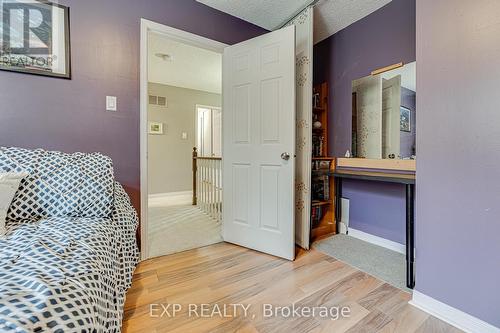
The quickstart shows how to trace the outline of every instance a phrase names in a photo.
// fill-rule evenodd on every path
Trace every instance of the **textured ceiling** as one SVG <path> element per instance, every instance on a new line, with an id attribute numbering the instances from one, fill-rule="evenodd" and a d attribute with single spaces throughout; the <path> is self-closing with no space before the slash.
<path id="1" fill-rule="evenodd" d="M 242 19 L 269 30 L 274 30 L 282 25 L 314 0 L 196 0 L 199 2 L 231 15 Z"/>
<path id="2" fill-rule="evenodd" d="M 149 82 L 157 83 L 179 87 L 205 91 L 215 93 L 221 93 L 222 79 L 222 55 L 218 53 L 196 47 L 175 41 L 157 34 L 151 34 L 149 38 L 149 52 L 148 67 Z M 172 55 L 172 61 L 166 61 L 155 55 L 159 53 Z"/>
<path id="3" fill-rule="evenodd" d="M 305 7 L 316 1 L 312 0 L 196 0 L 199 2 L 262 27 L 269 30 L 273 30 L 279 27 Z M 319 0 L 315 6 L 314 29 L 314 41 L 316 43 L 330 36 L 373 12 L 392 1 L 393 0 Z"/>
<path id="4" fill-rule="evenodd" d="M 391 2 L 393 0 L 321 0 L 315 5 L 314 18 L 315 23 L 314 28 L 314 41 L 316 43 L 328 37 L 370 14 L 378 9 Z"/>

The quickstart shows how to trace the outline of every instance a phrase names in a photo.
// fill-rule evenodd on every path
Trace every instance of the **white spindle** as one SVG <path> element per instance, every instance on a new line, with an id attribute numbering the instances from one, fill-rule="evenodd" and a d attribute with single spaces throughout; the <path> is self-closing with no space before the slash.
<path id="1" fill-rule="evenodd" d="M 197 160 L 198 172 L 196 177 L 197 191 L 197 204 L 200 209 L 212 218 L 218 221 L 222 221 L 222 160 L 218 159 L 198 157 Z"/>

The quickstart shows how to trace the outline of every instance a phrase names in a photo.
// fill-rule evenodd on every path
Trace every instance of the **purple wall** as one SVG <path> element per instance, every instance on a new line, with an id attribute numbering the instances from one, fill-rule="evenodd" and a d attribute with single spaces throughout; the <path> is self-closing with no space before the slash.
<path id="1" fill-rule="evenodd" d="M 231 44 L 265 33 L 263 29 L 191 0 L 62 0 L 61 3 L 70 7 L 73 80 L 69 81 L 0 71 L 0 146 L 40 147 L 65 151 L 99 151 L 110 156 L 114 161 L 117 179 L 125 185 L 134 202 L 135 206 L 139 208 L 139 60 L 140 18 L 145 18 L 223 42 Z M 105 112 L 105 95 L 117 96 L 119 112 L 115 113 Z"/>
<path id="2" fill-rule="evenodd" d="M 492 324 L 500 328 L 500 251 L 500 96 L 498 89 L 500 82 L 500 1 L 482 0 L 417 0 L 417 101 L 419 112 L 417 123 L 418 136 L 417 183 L 417 200 L 416 211 L 418 218 L 416 226 L 417 265 L 416 290 Z"/>
<path id="3" fill-rule="evenodd" d="M 343 157 L 346 151 L 351 149 L 352 85 L 353 80 L 369 75 L 372 70 L 403 61 L 407 63 L 415 61 L 415 0 L 393 0 L 392 2 L 368 16 L 314 46 L 314 83 L 329 82 L 330 109 L 329 128 L 333 129 L 329 137 L 330 154 L 337 157 Z M 345 180 L 343 195 L 350 200 L 351 210 L 350 221 L 351 227 L 404 244 L 405 240 L 405 218 L 404 209 L 405 205 L 404 186 L 391 184 L 374 184 L 367 182 L 354 182 Z"/>

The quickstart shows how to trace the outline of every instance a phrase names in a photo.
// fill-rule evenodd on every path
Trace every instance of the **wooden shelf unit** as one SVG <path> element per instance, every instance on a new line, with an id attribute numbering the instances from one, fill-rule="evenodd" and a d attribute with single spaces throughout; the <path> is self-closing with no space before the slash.
<path id="1" fill-rule="evenodd" d="M 328 157 L 328 83 L 323 83 L 319 85 L 313 87 L 313 96 L 318 96 L 314 98 L 317 101 L 318 105 L 313 105 L 313 121 L 312 119 L 313 126 L 316 119 L 321 122 L 322 126 L 321 128 L 317 129 L 313 127 L 313 141 L 315 136 L 318 137 L 323 137 L 322 151 L 321 154 L 315 154 L 313 149 L 313 157 Z"/>
<path id="2" fill-rule="evenodd" d="M 318 129 L 313 128 L 312 132 L 313 138 L 313 146 L 315 141 L 314 136 L 322 136 L 322 143 L 321 154 L 314 154 L 318 150 L 313 147 L 312 164 L 313 162 L 312 179 L 312 191 L 311 195 L 312 203 L 311 202 L 312 209 L 311 214 L 314 215 L 314 209 L 321 209 L 321 219 L 317 220 L 313 220 L 313 216 L 311 216 L 311 242 L 336 233 L 335 210 L 335 187 L 333 173 L 336 167 L 336 159 L 328 156 L 328 137 L 329 133 L 328 128 L 328 83 L 323 83 L 314 87 L 313 92 L 318 105 L 313 105 L 313 123 L 317 120 L 321 122 L 322 127 Z M 314 188 L 317 186 L 314 184 L 324 180 L 327 176 L 328 188 L 328 199 L 324 200 L 320 198 L 316 198 Z M 314 170 L 314 163 L 329 162 L 330 164 L 329 169 L 323 169 Z"/>

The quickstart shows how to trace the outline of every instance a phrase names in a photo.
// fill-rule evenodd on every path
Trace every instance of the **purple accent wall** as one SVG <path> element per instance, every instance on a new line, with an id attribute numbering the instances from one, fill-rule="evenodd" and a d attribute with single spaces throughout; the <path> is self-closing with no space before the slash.
<path id="1" fill-rule="evenodd" d="M 405 187 L 399 184 L 395 184 L 363 181 L 357 180 L 343 180 L 343 197 L 350 199 L 350 227 L 374 235 L 397 242 L 401 244 L 405 244 Z"/>
<path id="2" fill-rule="evenodd" d="M 419 110 L 417 121 L 417 146 L 418 152 L 417 167 L 416 242 L 417 252 L 416 289 L 422 293 L 461 310 L 500 328 L 500 125 L 500 96 L 498 89 L 500 78 L 500 1 L 480 0 L 476 1 L 460 0 L 417 0 L 417 102 Z"/>
<path id="3" fill-rule="evenodd" d="M 352 81 L 370 74 L 372 70 L 403 61 L 407 63 L 415 61 L 415 0 L 393 0 L 392 2 L 314 46 L 314 80 L 315 84 L 327 81 L 329 85 L 330 106 L 329 128 L 333 129 L 329 137 L 330 154 L 337 157 L 343 157 L 346 151 L 351 149 Z M 405 244 L 405 188 L 401 185 L 351 181 L 345 180 L 344 184 L 343 195 L 350 200 L 351 213 L 350 218 L 350 226 L 356 229 Z"/>
<path id="4" fill-rule="evenodd" d="M 416 93 L 413 91 L 403 87 L 401 89 L 401 105 L 409 109 L 410 109 L 410 125 L 411 132 L 400 131 L 400 151 L 402 157 L 411 157 L 414 153 L 415 155 L 416 141 Z"/>
<path id="5" fill-rule="evenodd" d="M 135 205 L 139 209 L 140 172 L 139 167 L 139 91 L 140 19 L 144 18 L 230 44 L 254 37 L 267 31 L 256 26 L 208 7 L 193 0 L 61 0 L 61 4 L 70 6 L 72 61 L 72 71 L 73 77 L 72 81 L 0 71 L 0 145 L 32 148 L 41 147 L 69 152 L 78 151 L 98 151 L 110 156 L 114 161 L 117 179 L 124 184 Z M 105 111 L 105 95 L 118 96 L 118 112 L 112 113 Z"/>

